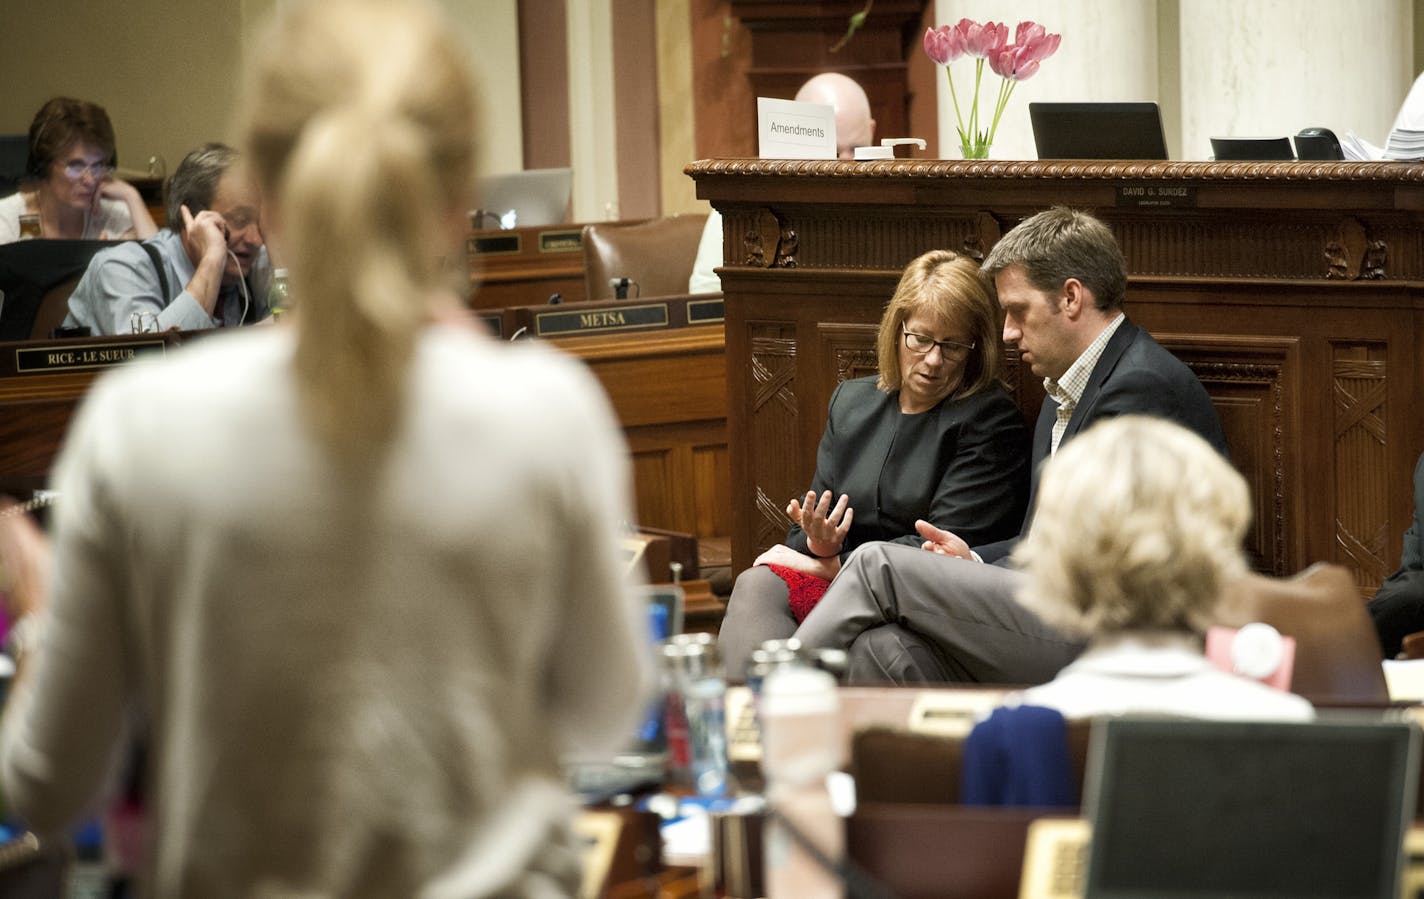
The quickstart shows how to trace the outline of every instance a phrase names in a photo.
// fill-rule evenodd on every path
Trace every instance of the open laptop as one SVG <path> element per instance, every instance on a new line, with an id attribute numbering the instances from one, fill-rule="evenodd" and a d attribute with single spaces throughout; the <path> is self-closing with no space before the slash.
<path id="1" fill-rule="evenodd" d="M 1088 768 L 1085 813 L 1091 828 L 1080 895 L 1088 899 L 1209 899 L 1214 896 L 1241 899 L 1398 899 L 1405 836 L 1414 813 L 1420 730 L 1410 723 L 1369 718 L 1342 718 L 1310 723 L 1249 723 L 1127 718 L 1106 720 L 1094 728 Z"/>
<path id="2" fill-rule="evenodd" d="M 572 168 L 564 167 L 529 170 L 492 176 L 481 179 L 477 197 L 478 206 L 473 217 L 476 229 L 530 227 L 559 224 L 568 222 L 572 176 Z"/>
<path id="3" fill-rule="evenodd" d="M 1109 159 L 1164 160 L 1169 159 L 1158 105 L 1154 102 L 1030 102 L 1029 111 L 1038 159 Z"/>
<path id="4" fill-rule="evenodd" d="M 570 787 L 587 805 L 599 804 L 619 795 L 658 787 L 663 783 L 667 761 L 668 746 L 663 700 L 658 696 L 650 704 L 634 732 L 628 736 L 622 749 L 611 755 L 577 756 L 564 759 L 564 766 Z M 669 637 L 682 632 L 684 620 L 684 590 L 675 584 L 659 584 L 642 588 L 648 625 L 648 637 L 652 646 L 656 647 Z"/>

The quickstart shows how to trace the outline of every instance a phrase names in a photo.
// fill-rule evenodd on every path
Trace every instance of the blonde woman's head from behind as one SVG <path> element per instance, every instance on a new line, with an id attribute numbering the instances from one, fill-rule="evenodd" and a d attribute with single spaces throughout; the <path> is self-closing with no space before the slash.
<path id="1" fill-rule="evenodd" d="M 1250 499 L 1244 479 L 1198 435 L 1167 420 L 1127 415 L 1101 422 L 1062 445 L 1043 470 L 1030 532 L 1015 550 L 1014 559 L 1029 575 L 1020 600 L 1050 622 L 1066 630 L 1088 636 L 1142 630 L 1202 631 L 1207 625 L 1226 581 L 1245 573 L 1242 541 L 1250 519 Z"/>
<path id="2" fill-rule="evenodd" d="M 320 0 L 293 5 L 274 21 L 249 64 L 241 125 L 246 154 L 264 198 L 264 220 L 289 274 L 299 327 L 298 377 L 311 425 L 332 445 L 340 446 L 355 438 L 381 439 L 396 413 L 406 363 L 435 303 L 451 299 L 444 259 L 458 257 L 474 183 L 477 98 L 463 52 L 434 5 L 418 0 Z"/>

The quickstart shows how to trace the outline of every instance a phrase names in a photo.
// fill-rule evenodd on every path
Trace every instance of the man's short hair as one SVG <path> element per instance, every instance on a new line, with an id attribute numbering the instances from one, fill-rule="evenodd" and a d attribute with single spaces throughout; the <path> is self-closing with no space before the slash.
<path id="1" fill-rule="evenodd" d="M 1126 295 L 1126 261 L 1110 229 L 1100 220 L 1088 213 L 1062 206 L 1056 206 L 1026 219 L 1003 236 L 995 245 L 982 264 L 981 273 L 991 281 L 1002 270 L 1015 265 L 1022 267 L 1029 282 L 1039 291 L 1056 293 L 1069 278 L 1077 279 L 1091 291 L 1099 311 L 1112 311 L 1121 307 Z"/>
<path id="2" fill-rule="evenodd" d="M 212 142 L 203 145 L 187 154 L 168 181 L 165 208 L 169 227 L 181 231 L 182 227 L 181 207 L 186 205 L 192 214 L 211 208 L 219 181 L 237 159 L 238 153 L 233 147 L 218 142 Z"/>

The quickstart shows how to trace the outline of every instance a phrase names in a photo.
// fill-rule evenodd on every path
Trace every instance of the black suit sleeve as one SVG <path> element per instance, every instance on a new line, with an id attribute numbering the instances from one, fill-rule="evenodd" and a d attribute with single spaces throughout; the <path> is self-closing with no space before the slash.
<path id="1" fill-rule="evenodd" d="M 1374 621 L 1384 656 L 1391 658 L 1400 653 L 1403 637 L 1424 629 L 1424 555 L 1421 551 L 1421 536 L 1424 532 L 1421 516 L 1424 512 L 1424 456 L 1420 456 L 1414 472 L 1414 511 L 1412 521 L 1404 536 L 1400 568 L 1387 578 L 1367 607 Z"/>

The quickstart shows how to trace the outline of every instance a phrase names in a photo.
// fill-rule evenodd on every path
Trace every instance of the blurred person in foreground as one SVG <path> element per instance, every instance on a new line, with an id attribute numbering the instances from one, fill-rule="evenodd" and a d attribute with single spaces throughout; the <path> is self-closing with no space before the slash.
<path id="1" fill-rule="evenodd" d="M 115 133 L 106 110 L 93 102 L 59 96 L 46 102 L 36 113 L 29 128 L 25 177 L 18 192 L 0 200 L 0 245 L 22 238 L 21 216 L 36 216 L 40 237 L 50 239 L 146 239 L 158 229 L 136 187 L 113 176 L 117 158 Z"/>
<path id="2" fill-rule="evenodd" d="M 1212 446 L 1194 432 L 1163 419 L 1132 415 L 1100 421 L 1049 459 L 1041 476 L 1037 510 L 1027 536 L 1014 547 L 1013 558 L 1027 575 L 1015 597 L 1053 627 L 1088 640 L 1086 650 L 1048 682 L 1019 694 L 1024 703 L 1054 708 L 1070 718 L 1139 713 L 1169 714 L 1195 718 L 1306 720 L 1315 714 L 1305 698 L 1215 668 L 1203 654 L 1203 640 L 1227 585 L 1248 575 L 1242 544 L 1252 512 L 1246 482 Z"/>
<path id="3" fill-rule="evenodd" d="M 476 100 L 461 50 L 432 5 L 401 0 L 328 0 L 287 6 L 250 66 L 240 133 L 301 304 L 291 324 L 213 336 L 156 362 L 137 362 L 100 381 L 77 418 L 60 461 L 50 589 L 19 600 L 30 637 L 0 730 L 0 777 L 7 809 L 41 833 L 68 827 L 99 795 L 131 712 L 147 718 L 153 838 L 142 894 L 159 897 L 294 896 L 394 897 L 570 896 L 578 889 L 579 857 L 558 759 L 566 749 L 606 750 L 631 729 L 641 710 L 651 655 L 617 545 L 630 497 L 625 451 L 606 400 L 585 370 L 554 352 L 495 341 L 472 328 L 439 258 L 460 249 L 473 199 Z"/>

